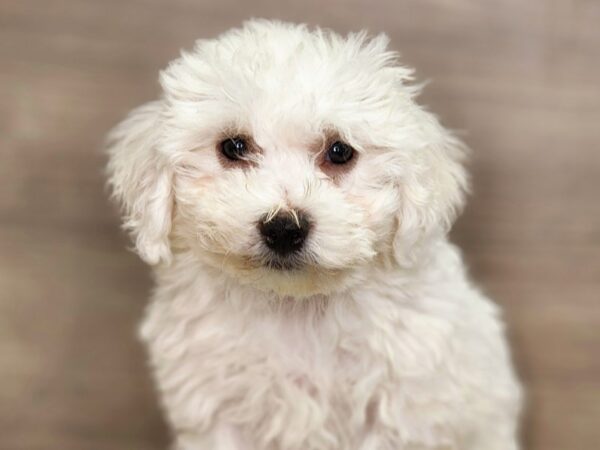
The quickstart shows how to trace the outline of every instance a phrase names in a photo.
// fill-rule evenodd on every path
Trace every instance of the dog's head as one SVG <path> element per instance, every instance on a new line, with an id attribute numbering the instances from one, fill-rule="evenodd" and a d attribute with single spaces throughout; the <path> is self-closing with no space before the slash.
<path id="1" fill-rule="evenodd" d="M 124 206 L 127 228 L 135 235 L 137 252 L 150 264 L 169 263 L 173 253 L 186 253 L 244 282 L 285 294 L 306 295 L 343 289 L 374 265 L 382 264 L 410 265 L 417 261 L 423 249 L 446 234 L 463 202 L 466 177 L 461 164 L 463 146 L 414 101 L 418 89 L 410 85 L 412 71 L 397 64 L 396 55 L 387 50 L 388 39 L 383 35 L 370 39 L 362 32 L 344 38 L 331 32 L 275 22 L 253 21 L 214 40 L 200 40 L 192 52 L 185 53 L 160 74 L 164 97 L 135 111 L 111 134 L 109 172 L 114 194 Z"/>

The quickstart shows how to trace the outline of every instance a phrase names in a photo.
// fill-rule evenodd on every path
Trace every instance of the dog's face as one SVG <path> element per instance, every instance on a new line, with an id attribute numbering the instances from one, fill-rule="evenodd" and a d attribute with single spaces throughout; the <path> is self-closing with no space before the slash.
<path id="1" fill-rule="evenodd" d="M 396 65 L 394 54 L 386 50 L 387 40 L 383 35 L 370 41 L 362 34 L 342 38 L 334 34 L 285 24 L 253 21 L 212 41 L 199 41 L 196 48 L 171 64 L 160 76 L 165 98 L 135 111 L 113 134 L 109 168 L 113 190 L 125 207 L 128 227 L 134 232 L 139 253 L 149 262 L 169 261 L 172 253 L 183 253 L 220 269 L 235 278 L 281 294 L 302 296 L 345 289 L 366 274 L 369 267 L 380 264 L 408 264 L 418 258 L 419 249 L 446 232 L 462 202 L 466 178 L 460 163 L 462 148 L 433 118 L 413 101 L 417 90 L 404 84 L 411 79 L 411 71 Z"/>

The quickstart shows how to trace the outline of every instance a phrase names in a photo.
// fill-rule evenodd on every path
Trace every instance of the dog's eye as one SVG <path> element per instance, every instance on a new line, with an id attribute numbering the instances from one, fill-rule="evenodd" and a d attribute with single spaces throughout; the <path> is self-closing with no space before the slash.
<path id="1" fill-rule="evenodd" d="M 221 142 L 219 146 L 222 154 L 228 159 L 232 161 L 236 161 L 242 159 L 246 154 L 248 150 L 248 146 L 246 141 L 240 137 L 236 137 L 232 138 L 229 138 Z"/>
<path id="2" fill-rule="evenodd" d="M 328 161 L 334 164 L 345 164 L 349 162 L 352 158 L 354 154 L 354 149 L 349 145 L 343 142 L 339 141 L 334 141 L 329 148 L 326 154 L 326 157 Z"/>

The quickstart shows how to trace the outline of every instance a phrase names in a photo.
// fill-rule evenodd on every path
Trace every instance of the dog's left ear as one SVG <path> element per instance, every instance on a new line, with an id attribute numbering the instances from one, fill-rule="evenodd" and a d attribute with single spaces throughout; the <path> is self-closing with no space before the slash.
<path id="1" fill-rule="evenodd" d="M 109 161 L 107 168 L 113 196 L 121 205 L 124 212 L 124 228 L 130 231 L 135 241 L 135 248 L 142 259 L 149 264 L 170 261 L 171 254 L 168 236 L 171 228 L 171 219 L 173 199 L 172 188 L 172 172 L 164 156 L 160 154 L 157 147 L 161 127 L 160 120 L 163 102 L 158 101 L 149 103 L 131 112 L 127 118 L 110 133 L 107 146 Z"/>
<path id="2" fill-rule="evenodd" d="M 463 163 L 467 153 L 467 148 L 463 143 L 440 125 L 436 118 L 425 111 L 420 111 L 423 115 L 418 122 L 422 126 L 414 131 L 422 136 L 418 139 L 422 144 L 412 152 L 407 163 L 410 167 L 399 184 L 401 202 L 397 219 L 398 223 L 397 231 L 393 242 L 393 250 L 396 261 L 403 266 L 412 266 L 428 243 L 432 243 L 447 234 L 455 220 L 463 208 L 469 182 Z"/>

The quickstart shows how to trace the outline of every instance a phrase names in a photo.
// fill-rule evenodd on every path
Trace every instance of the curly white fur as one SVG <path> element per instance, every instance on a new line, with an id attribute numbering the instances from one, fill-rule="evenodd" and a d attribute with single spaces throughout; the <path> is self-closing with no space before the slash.
<path id="1" fill-rule="evenodd" d="M 498 309 L 468 281 L 459 252 L 445 237 L 463 203 L 467 177 L 461 163 L 465 148 L 414 100 L 419 90 L 411 83 L 412 71 L 399 65 L 384 35 L 369 39 L 364 32 L 343 37 L 328 31 L 269 21 L 252 21 L 213 40 L 201 40 L 160 74 L 164 97 L 135 110 L 111 135 L 109 173 L 114 195 L 124 207 L 126 228 L 132 231 L 140 257 L 155 267 L 156 288 L 141 331 L 149 351 L 161 398 L 179 450 L 327 450 L 516 450 L 520 391 L 512 370 Z M 314 223 L 307 241 L 303 268 L 289 271 L 271 269 L 260 264 L 260 237 L 255 224 L 263 214 L 290 207 L 309 212 Z M 355 166 L 337 180 L 320 170 L 311 145 L 332 129 L 359 152 Z M 262 150 L 252 167 L 224 167 L 215 150 L 224 133 L 232 129 L 250 135 Z"/>

